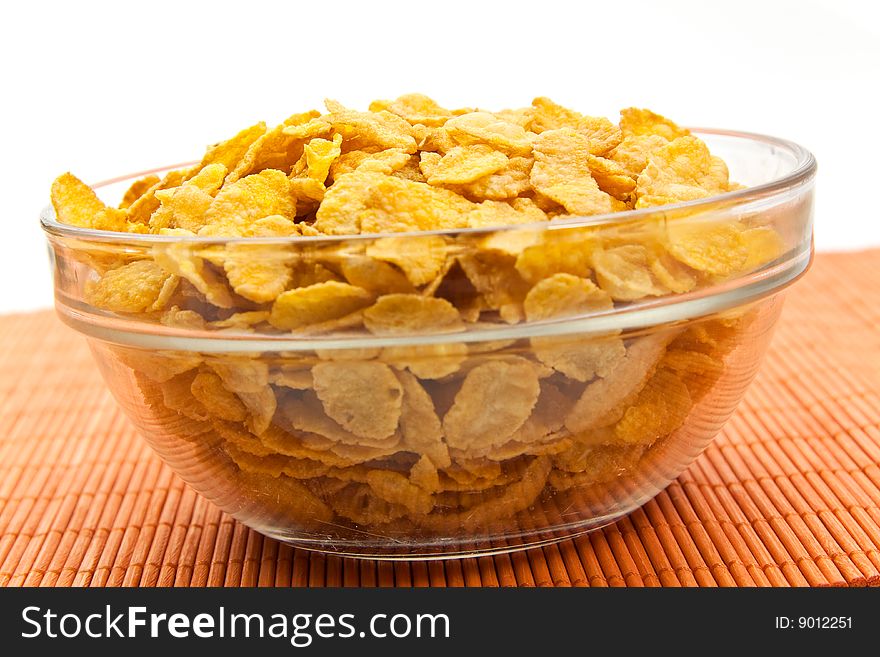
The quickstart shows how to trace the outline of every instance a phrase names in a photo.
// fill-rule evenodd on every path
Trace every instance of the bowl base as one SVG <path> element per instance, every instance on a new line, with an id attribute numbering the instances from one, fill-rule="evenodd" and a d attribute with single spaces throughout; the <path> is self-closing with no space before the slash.
<path id="1" fill-rule="evenodd" d="M 466 545 L 459 542 L 440 542 L 410 546 L 384 546 L 332 544 L 269 531 L 261 533 L 268 537 L 296 548 L 325 555 L 364 560 L 395 561 L 420 561 L 449 560 L 501 555 L 543 547 L 580 537 L 614 523 L 626 514 L 616 514 L 611 516 L 594 519 L 587 524 L 567 531 L 544 532 L 540 534 L 513 538 L 490 540 L 475 544 Z"/>

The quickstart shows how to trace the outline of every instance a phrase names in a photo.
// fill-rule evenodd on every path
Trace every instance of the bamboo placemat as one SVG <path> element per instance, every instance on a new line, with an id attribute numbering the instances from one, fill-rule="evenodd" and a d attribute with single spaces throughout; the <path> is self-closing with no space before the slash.
<path id="1" fill-rule="evenodd" d="M 741 407 L 708 451 L 666 491 L 618 523 L 577 539 L 523 553 L 443 562 L 379 562 L 348 560 L 295 550 L 245 528 L 196 495 L 156 458 L 116 407 L 92 363 L 84 340 L 46 312 L 0 317 L 0 585 L 57 586 L 173 585 L 186 586 L 292 585 L 303 586 L 779 586 L 880 584 L 880 257 L 880 249 L 859 254 L 819 254 L 812 271 L 791 291 L 769 355 Z"/>

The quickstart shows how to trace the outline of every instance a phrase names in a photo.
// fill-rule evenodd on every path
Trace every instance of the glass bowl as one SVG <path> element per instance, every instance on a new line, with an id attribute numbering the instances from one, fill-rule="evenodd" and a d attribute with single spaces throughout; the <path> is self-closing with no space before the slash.
<path id="1" fill-rule="evenodd" d="M 782 307 L 783 292 L 810 264 L 815 160 L 796 144 L 769 137 L 715 130 L 695 130 L 745 187 L 722 195 L 670 206 L 536 224 L 437 232 L 360 236 L 226 239 L 108 233 L 58 224 L 49 208 L 41 217 L 54 270 L 56 310 L 63 321 L 85 335 L 109 388 L 152 447 L 193 488 L 243 523 L 271 537 L 305 548 L 359 557 L 432 558 L 504 552 L 561 540 L 610 523 L 658 494 L 702 452 L 732 414 L 759 365 Z M 126 179 L 116 179 L 99 190 L 110 193 Z"/>

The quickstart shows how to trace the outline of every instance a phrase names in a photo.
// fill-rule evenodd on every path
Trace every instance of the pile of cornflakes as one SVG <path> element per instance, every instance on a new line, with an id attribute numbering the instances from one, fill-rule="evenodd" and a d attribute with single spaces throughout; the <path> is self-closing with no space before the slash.
<path id="1" fill-rule="evenodd" d="M 780 255 L 783 243 L 773 228 L 744 218 L 707 221 L 696 213 L 644 212 L 621 221 L 584 222 L 575 218 L 693 201 L 735 190 L 724 163 L 686 129 L 646 109 L 624 109 L 618 124 L 562 107 L 543 97 L 518 110 L 446 109 L 425 96 L 413 94 L 374 103 L 363 113 L 327 100 L 327 111 L 294 114 L 272 130 L 261 122 L 210 148 L 198 165 L 135 181 L 117 208 L 104 205 L 90 188 L 68 173 L 55 180 L 51 194 L 58 221 L 83 228 L 178 237 L 115 250 L 82 248 L 78 256 L 91 273 L 82 290 L 84 301 L 103 311 L 181 332 L 364 338 L 359 348 L 298 350 L 230 355 L 113 349 L 117 360 L 130 370 L 155 417 L 169 432 L 223 460 L 238 486 L 276 513 L 276 524 L 311 527 L 343 524 L 386 532 L 442 534 L 500 527 L 543 495 L 608 482 L 636 469 L 647 451 L 674 434 L 726 369 L 724 360 L 751 319 L 746 313 L 640 334 L 561 335 L 533 330 L 571 316 L 602 314 L 653 297 L 691 292 L 758 268 Z M 519 323 L 526 336 L 502 340 L 455 340 L 448 336 Z"/>

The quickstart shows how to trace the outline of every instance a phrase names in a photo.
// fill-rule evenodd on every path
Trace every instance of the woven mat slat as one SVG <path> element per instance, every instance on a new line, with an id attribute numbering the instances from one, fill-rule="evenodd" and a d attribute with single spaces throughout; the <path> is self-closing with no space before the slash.
<path id="1" fill-rule="evenodd" d="M 880 249 L 853 254 L 820 254 L 811 272 L 792 290 L 764 366 L 739 409 L 710 448 L 664 492 L 619 522 L 589 535 L 527 552 L 450 561 L 404 562 L 359 561 L 300 551 L 250 531 L 195 494 L 153 455 L 112 401 L 94 366 L 84 341 L 47 312 L 0 316 L 0 586 L 805 586 L 880 585 L 880 330 Z"/>

